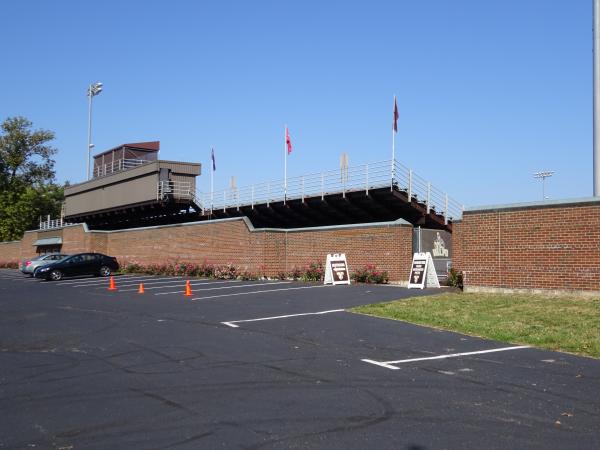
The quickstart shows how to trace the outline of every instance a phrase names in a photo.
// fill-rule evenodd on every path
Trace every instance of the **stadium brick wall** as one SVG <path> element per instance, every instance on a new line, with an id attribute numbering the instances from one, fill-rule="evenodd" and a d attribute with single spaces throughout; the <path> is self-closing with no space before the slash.
<path id="1" fill-rule="evenodd" d="M 167 262 L 176 260 L 199 263 L 224 264 L 231 263 L 243 270 L 274 276 L 283 271 L 288 272 L 295 267 L 301 268 L 313 262 L 324 262 L 327 253 L 346 253 L 351 269 L 374 263 L 379 269 L 388 271 L 391 281 L 407 281 L 412 255 L 412 225 L 404 223 L 370 224 L 285 231 L 277 229 L 263 229 L 253 230 L 244 219 L 231 220 L 107 232 L 86 231 L 82 225 L 70 226 L 54 232 L 27 232 L 20 243 L 3 243 L 0 249 L 9 248 L 0 259 L 13 260 L 34 256 L 37 248 L 32 244 L 38 239 L 52 235 L 62 237 L 62 251 L 68 253 L 91 251 L 105 253 L 117 257 L 121 263 L 134 262 L 143 264 Z"/>
<path id="2" fill-rule="evenodd" d="M 534 204 L 529 206 L 512 206 L 465 211 L 462 221 L 453 224 L 454 268 L 465 273 L 465 289 L 490 288 L 600 291 L 600 199 L 585 199 L 581 201 Z"/>
<path id="3" fill-rule="evenodd" d="M 5 262 L 10 262 L 19 260 L 21 257 L 21 241 L 12 241 L 10 242 L 0 242 L 0 263 Z"/>

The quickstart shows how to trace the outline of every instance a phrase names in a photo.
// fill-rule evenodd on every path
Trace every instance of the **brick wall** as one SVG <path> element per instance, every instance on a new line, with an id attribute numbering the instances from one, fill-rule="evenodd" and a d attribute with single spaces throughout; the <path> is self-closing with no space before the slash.
<path id="1" fill-rule="evenodd" d="M 295 267 L 303 267 L 313 262 L 324 262 L 327 253 L 346 253 L 351 267 L 358 267 L 368 264 L 376 264 L 378 268 L 388 271 L 393 281 L 407 280 L 412 254 L 412 226 L 404 223 L 392 223 L 381 226 L 364 225 L 335 227 L 321 227 L 312 229 L 287 231 L 270 229 L 253 230 L 247 221 L 240 219 L 122 231 L 107 233 L 107 253 L 116 256 L 122 261 L 144 263 L 179 260 L 200 263 L 207 261 L 213 264 L 231 263 L 245 270 L 264 273 L 272 277 L 283 271 L 289 272 Z"/>
<path id="2" fill-rule="evenodd" d="M 465 290 L 481 288 L 537 289 L 566 290 L 600 290 L 600 199 L 583 199 L 569 202 L 548 202 L 466 210 L 462 221 L 453 224 L 454 268 L 466 272 Z"/>
<path id="3" fill-rule="evenodd" d="M 21 241 L 12 241 L 10 242 L 0 242 L 0 262 L 12 262 L 21 260 Z"/>
<path id="4" fill-rule="evenodd" d="M 375 264 L 379 269 L 388 271 L 391 281 L 407 281 L 412 255 L 412 225 L 402 221 L 379 224 L 348 225 L 291 230 L 271 229 L 254 229 L 248 219 L 235 219 L 115 231 L 87 231 L 83 225 L 68 226 L 61 230 L 63 242 L 61 251 L 68 253 L 91 251 L 105 253 L 118 258 L 121 263 L 134 262 L 143 264 L 168 262 L 177 260 L 198 263 L 225 264 L 230 263 L 244 270 L 274 276 L 283 271 L 288 272 L 295 267 L 301 268 L 313 262 L 324 262 L 327 253 L 346 253 L 351 269 L 361 267 L 367 264 Z M 31 231 L 26 233 L 20 242 L 0 244 L 4 254 L 0 259 L 15 260 L 35 255 L 36 248 L 33 244 L 44 232 Z"/>

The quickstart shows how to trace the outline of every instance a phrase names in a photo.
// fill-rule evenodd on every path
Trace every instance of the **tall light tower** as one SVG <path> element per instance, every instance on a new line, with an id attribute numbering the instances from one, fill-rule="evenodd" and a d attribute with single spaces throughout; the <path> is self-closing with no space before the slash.
<path id="1" fill-rule="evenodd" d="M 546 201 L 545 190 L 545 179 L 551 177 L 554 173 L 554 171 L 541 171 L 533 174 L 533 177 L 537 179 L 542 179 L 542 190 L 543 194 L 542 199 Z"/>
<path id="2" fill-rule="evenodd" d="M 88 181 L 91 178 L 90 173 L 91 148 L 94 146 L 91 141 L 92 129 L 92 98 L 102 92 L 103 86 L 102 82 L 95 82 L 97 83 L 90 84 L 87 91 L 87 95 L 89 99 L 88 118 L 88 131 L 87 166 L 87 177 Z"/>
<path id="3" fill-rule="evenodd" d="M 600 0 L 593 0 L 593 195 L 596 197 L 600 196 L 600 97 L 600 7 Z"/>

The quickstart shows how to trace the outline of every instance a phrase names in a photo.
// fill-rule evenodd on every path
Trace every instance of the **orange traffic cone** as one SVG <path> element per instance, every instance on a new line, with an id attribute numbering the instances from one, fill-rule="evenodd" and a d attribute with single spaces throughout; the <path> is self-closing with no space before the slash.
<path id="1" fill-rule="evenodd" d="M 108 290 L 113 291 L 117 290 L 113 276 L 111 276 L 109 281 L 109 285 Z"/>
<path id="2" fill-rule="evenodd" d="M 190 285 L 190 281 L 188 280 L 186 281 L 185 296 L 192 296 L 191 286 Z"/>
<path id="3" fill-rule="evenodd" d="M 140 283 L 138 291 L 138 294 L 144 294 L 145 292 L 143 283 Z"/>

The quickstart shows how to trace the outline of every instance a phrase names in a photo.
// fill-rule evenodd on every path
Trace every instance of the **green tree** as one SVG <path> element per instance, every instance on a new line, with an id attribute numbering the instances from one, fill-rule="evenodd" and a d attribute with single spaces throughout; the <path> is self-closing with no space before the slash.
<path id="1" fill-rule="evenodd" d="M 57 150 L 48 143 L 54 139 L 54 133 L 47 130 L 32 130 L 32 122 L 23 117 L 12 117 L 5 120 L 1 125 L 0 144 L 0 241 L 20 239 L 25 231 L 36 227 L 39 216 L 58 215 L 64 197 L 63 188 L 55 183 L 54 162 L 52 158 Z"/>

